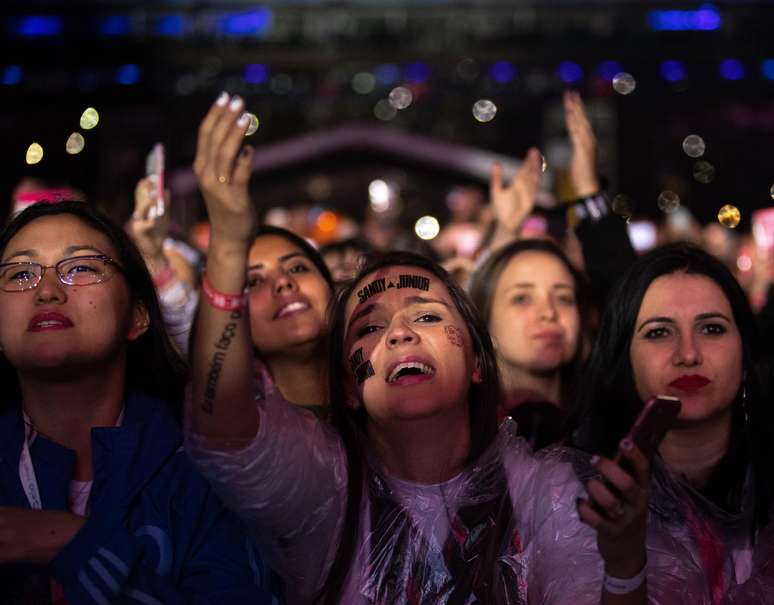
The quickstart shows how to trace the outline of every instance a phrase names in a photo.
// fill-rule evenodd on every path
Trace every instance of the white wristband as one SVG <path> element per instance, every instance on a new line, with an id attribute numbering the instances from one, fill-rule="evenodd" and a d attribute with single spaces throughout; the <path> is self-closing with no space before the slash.
<path id="1" fill-rule="evenodd" d="M 647 563 L 638 574 L 631 578 L 622 579 L 605 574 L 604 579 L 604 589 L 611 594 L 622 595 L 631 593 L 638 589 L 645 582 L 647 575 Z"/>

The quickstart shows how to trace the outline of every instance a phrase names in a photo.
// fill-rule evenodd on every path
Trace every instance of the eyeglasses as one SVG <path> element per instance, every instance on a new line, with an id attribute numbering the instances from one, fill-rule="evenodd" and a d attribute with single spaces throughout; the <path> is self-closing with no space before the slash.
<path id="1" fill-rule="evenodd" d="M 15 292 L 33 289 L 39 285 L 47 269 L 54 268 L 61 283 L 67 285 L 82 286 L 100 283 L 108 280 L 118 271 L 123 271 L 122 267 L 109 257 L 101 255 L 64 258 L 54 265 L 48 266 L 33 262 L 25 261 L 0 264 L 0 290 L 8 292 Z"/>

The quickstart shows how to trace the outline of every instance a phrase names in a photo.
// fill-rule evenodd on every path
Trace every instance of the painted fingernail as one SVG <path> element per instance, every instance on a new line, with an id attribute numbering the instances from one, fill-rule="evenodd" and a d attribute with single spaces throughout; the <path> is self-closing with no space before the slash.
<path id="1" fill-rule="evenodd" d="M 629 451 L 633 448 L 633 444 L 631 440 L 627 438 L 624 438 L 620 443 L 621 449 L 626 450 L 624 451 Z"/>
<path id="2" fill-rule="evenodd" d="M 227 92 L 223 91 L 216 100 L 215 104 L 219 107 L 223 107 L 227 104 L 229 100 L 229 96 Z"/>
<path id="3" fill-rule="evenodd" d="M 243 113 L 237 121 L 236 123 L 240 128 L 244 128 L 245 127 L 249 124 L 250 118 L 249 114 L 245 113 Z"/>
<path id="4" fill-rule="evenodd" d="M 596 465 L 600 461 L 600 457 L 597 455 L 595 455 L 591 457 L 590 462 L 591 465 Z"/>
<path id="5" fill-rule="evenodd" d="M 236 96 L 231 100 L 231 101 L 229 105 L 229 109 L 234 112 L 240 111 L 243 105 L 243 101 L 240 97 Z"/>

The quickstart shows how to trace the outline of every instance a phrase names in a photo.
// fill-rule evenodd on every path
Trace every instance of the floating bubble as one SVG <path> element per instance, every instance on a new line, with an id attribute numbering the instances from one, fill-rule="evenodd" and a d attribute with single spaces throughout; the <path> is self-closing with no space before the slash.
<path id="1" fill-rule="evenodd" d="M 80 153 L 84 149 L 85 143 L 84 137 L 78 132 L 73 132 L 69 137 L 66 143 L 66 153 L 73 155 Z"/>
<path id="2" fill-rule="evenodd" d="M 706 161 L 699 161 L 694 164 L 692 173 L 695 180 L 703 184 L 708 184 L 714 180 L 715 174 L 715 169 L 713 165 Z"/>
<path id="3" fill-rule="evenodd" d="M 245 133 L 245 136 L 250 136 L 254 134 L 258 130 L 260 122 L 257 116 L 253 113 L 247 112 L 247 116 L 249 117 L 250 121 L 248 128 Z"/>
<path id="4" fill-rule="evenodd" d="M 26 155 L 26 163 L 30 165 L 37 164 L 42 160 L 44 153 L 43 149 L 41 145 L 35 142 L 33 142 L 28 148 Z"/>
<path id="5" fill-rule="evenodd" d="M 89 130 L 94 128 L 98 124 L 99 120 L 99 115 L 96 109 L 92 107 L 88 107 L 82 114 L 80 118 L 80 127 L 85 130 Z"/>
<path id="6" fill-rule="evenodd" d="M 432 216 L 423 216 L 416 221 L 415 226 L 415 233 L 420 239 L 427 240 L 435 238 L 440 231 L 440 225 L 438 220 Z"/>
<path id="7" fill-rule="evenodd" d="M 693 158 L 701 157 L 705 152 L 706 148 L 704 140 L 699 135 L 687 135 L 682 144 L 683 149 L 686 155 Z"/>
<path id="8" fill-rule="evenodd" d="M 636 81 L 632 75 L 626 72 L 620 72 L 613 77 L 612 84 L 615 91 L 622 95 L 627 95 L 633 92 L 636 87 Z"/>
<path id="9" fill-rule="evenodd" d="M 625 195 L 619 194 L 613 198 L 611 206 L 613 212 L 618 215 L 629 220 L 634 212 L 634 204 L 632 199 Z"/>
<path id="10" fill-rule="evenodd" d="M 738 208 L 731 204 L 727 204 L 720 208 L 717 216 L 720 223 L 726 227 L 732 229 L 737 227 L 741 219 L 741 214 Z"/>
<path id="11" fill-rule="evenodd" d="M 676 192 L 667 190 L 660 193 L 658 197 L 658 206 L 661 211 L 667 214 L 675 213 L 680 207 L 680 198 Z"/>
<path id="12" fill-rule="evenodd" d="M 374 114 L 377 119 L 384 121 L 388 121 L 393 119 L 397 115 L 397 111 L 395 107 L 393 107 L 387 99 L 381 99 L 374 105 Z"/>
<path id="13" fill-rule="evenodd" d="M 396 109 L 401 110 L 409 107 L 413 100 L 413 96 L 411 92 L 407 87 L 400 86 L 393 89 L 389 94 L 388 99 L 390 104 Z"/>
<path id="14" fill-rule="evenodd" d="M 483 123 L 491 121 L 495 117 L 497 110 L 497 106 L 490 100 L 482 99 L 475 102 L 472 109 L 473 116 L 476 120 Z"/>
<path id="15" fill-rule="evenodd" d="M 369 72 L 359 72 L 352 77 L 351 84 L 353 90 L 359 94 L 363 94 L 363 95 L 371 93 L 375 89 L 376 81 L 374 75 Z"/>

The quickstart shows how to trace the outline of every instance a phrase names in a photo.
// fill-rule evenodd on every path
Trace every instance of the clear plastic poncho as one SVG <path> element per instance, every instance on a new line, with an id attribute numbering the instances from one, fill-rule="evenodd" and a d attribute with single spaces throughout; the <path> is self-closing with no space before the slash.
<path id="1" fill-rule="evenodd" d="M 368 461 L 360 512 L 356 550 L 340 601 L 349 605 L 382 604 L 464 605 L 476 603 L 489 605 L 598 603 L 602 584 L 602 562 L 596 549 L 596 533 L 577 519 L 576 498 L 585 494 L 572 466 L 553 453 L 534 455 L 524 440 L 516 436 L 515 425 L 506 420 L 495 441 L 473 466 L 446 482 L 434 485 L 415 484 L 386 476 L 374 459 Z M 220 445 L 188 432 L 187 449 L 229 508 L 235 511 L 264 550 L 270 564 L 283 577 L 288 604 L 311 603 L 324 582 L 333 561 L 341 532 L 354 530 L 343 526 L 347 479 L 346 459 L 342 442 L 332 428 L 309 413 L 286 403 L 275 389 L 256 402 L 260 421 L 256 437 L 239 449 L 218 449 Z"/>

